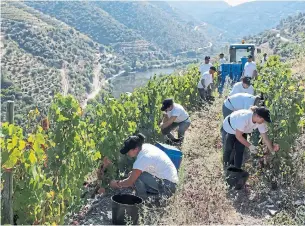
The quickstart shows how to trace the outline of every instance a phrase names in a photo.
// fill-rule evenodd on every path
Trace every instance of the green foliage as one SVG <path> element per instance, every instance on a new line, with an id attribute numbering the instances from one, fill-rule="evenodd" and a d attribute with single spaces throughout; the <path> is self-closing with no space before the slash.
<path id="1" fill-rule="evenodd" d="M 81 201 L 80 196 L 85 178 L 99 163 L 100 157 L 107 157 L 114 163 L 104 176 L 102 183 L 106 186 L 111 178 L 119 175 L 120 171 L 125 171 L 126 167 L 123 156 L 119 152 L 123 140 L 129 135 L 137 131 L 145 131 L 152 142 L 160 137 L 159 122 L 161 101 L 166 97 L 174 97 L 177 102 L 182 104 L 189 109 L 197 105 L 197 92 L 195 88 L 199 78 L 198 68 L 192 68 L 183 76 L 166 76 L 158 78 L 154 77 L 149 82 L 146 87 L 138 89 L 130 96 L 122 95 L 120 99 L 115 99 L 108 95 L 103 96 L 103 104 L 89 105 L 85 117 L 78 102 L 71 96 L 64 97 L 56 95 L 49 111 L 49 120 L 46 119 L 47 125 L 37 126 L 37 122 L 43 117 L 37 109 L 29 112 L 27 134 L 20 127 L 15 125 L 2 124 L 1 150 L 2 169 L 12 169 L 14 173 L 14 211 L 19 217 L 18 224 L 62 224 L 66 214 L 78 207 Z"/>
<path id="2" fill-rule="evenodd" d="M 282 64 L 277 56 L 269 57 L 267 64 L 260 70 L 260 75 L 253 85 L 257 93 L 263 93 L 266 105 L 270 110 L 272 117 L 272 124 L 270 124 L 268 134 L 274 142 L 280 144 L 280 151 L 273 156 L 271 165 L 267 170 L 270 174 L 272 180 L 276 179 L 280 183 L 289 182 L 292 177 L 292 175 L 295 171 L 293 159 L 292 158 L 294 151 L 292 147 L 301 130 L 304 126 L 305 122 L 303 117 L 305 112 L 304 87 L 304 78 L 297 78 L 292 76 L 290 69 L 288 69 L 286 65 Z"/>

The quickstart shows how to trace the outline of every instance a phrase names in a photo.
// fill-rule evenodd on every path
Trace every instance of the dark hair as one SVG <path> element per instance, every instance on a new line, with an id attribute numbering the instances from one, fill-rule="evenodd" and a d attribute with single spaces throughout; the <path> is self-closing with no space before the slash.
<path id="1" fill-rule="evenodd" d="M 252 110 L 254 114 L 256 114 L 260 117 L 264 119 L 266 122 L 270 123 L 272 122 L 269 109 L 266 109 L 268 108 L 262 106 L 260 107 L 256 106 L 252 106 L 251 109 Z"/>
<path id="2" fill-rule="evenodd" d="M 143 144 L 145 141 L 145 136 L 141 133 L 136 134 L 138 135 L 129 136 L 124 142 L 124 144 L 121 150 L 120 149 L 121 154 L 125 154 L 129 152 L 132 149 L 139 147 L 141 149 Z"/>
<path id="3" fill-rule="evenodd" d="M 251 78 L 245 77 L 242 79 L 242 83 L 243 83 L 249 86 L 251 85 Z"/>
<path id="4" fill-rule="evenodd" d="M 211 65 L 210 70 L 212 70 L 216 72 L 217 71 L 216 67 L 212 66 Z"/>
<path id="5" fill-rule="evenodd" d="M 174 100 L 172 98 L 168 98 L 166 99 L 162 102 L 161 112 L 162 111 L 164 111 L 172 105 L 174 104 Z"/>

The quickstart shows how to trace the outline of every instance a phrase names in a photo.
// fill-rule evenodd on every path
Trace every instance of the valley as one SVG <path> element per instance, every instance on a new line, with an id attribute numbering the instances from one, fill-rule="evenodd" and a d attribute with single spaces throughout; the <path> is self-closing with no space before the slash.
<path id="1" fill-rule="evenodd" d="M 2 205 L 1 223 L 15 225 L 109 224 L 111 220 L 111 195 L 132 190 L 115 190 L 110 184 L 113 178 L 125 179 L 132 167 L 132 159 L 120 154 L 122 143 L 128 136 L 140 132 L 147 136 L 147 143 L 166 142 L 159 126 L 163 113 L 160 108 L 164 99 L 171 97 L 186 109 L 192 124 L 186 132 L 185 141 L 180 147 L 183 155 L 177 191 L 166 207 L 144 209 L 139 224 L 173 224 L 183 225 L 206 224 L 242 224 L 305 225 L 305 136 L 304 96 L 305 46 L 305 1 L 279 1 L 275 2 L 253 1 L 233 6 L 224 1 L 14 1 L 3 0 L 1 4 L 1 31 L 0 35 L 1 61 L 1 168 L 3 172 L 1 180 L 1 198 L 12 203 Z M 208 102 L 201 99 L 197 89 L 201 74 L 198 66 L 210 55 L 212 64 L 217 68 L 220 51 L 229 57 L 229 44 L 243 41 L 254 44 L 263 51 L 255 56 L 259 77 L 252 82 L 256 95 L 264 93 L 264 103 L 270 110 L 272 121 L 268 126 L 271 140 L 279 144 L 280 150 L 272 154 L 252 135 L 249 141 L 256 145 L 257 151 L 246 156 L 244 168 L 250 175 L 247 183 L 242 190 L 230 190 L 224 182 L 223 153 L 220 130 L 223 121 L 222 106 L 231 84 L 226 84 L 223 94 L 215 86 L 212 93 L 214 101 Z M 7 110 L 10 101 L 14 101 L 13 123 L 8 123 Z M 261 65 L 262 53 L 267 53 L 268 62 Z"/>

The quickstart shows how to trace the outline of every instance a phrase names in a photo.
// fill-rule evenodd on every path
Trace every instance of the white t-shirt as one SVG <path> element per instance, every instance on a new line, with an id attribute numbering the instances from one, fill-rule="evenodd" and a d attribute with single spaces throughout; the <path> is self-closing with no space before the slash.
<path id="1" fill-rule="evenodd" d="M 257 97 L 247 93 L 237 93 L 227 98 L 224 102 L 225 107 L 233 111 L 235 111 L 243 109 L 248 109 L 255 104 L 254 103 L 254 102 L 256 98 Z"/>
<path id="2" fill-rule="evenodd" d="M 201 64 L 199 70 L 201 74 L 201 75 L 207 71 L 209 71 L 210 67 L 214 66 L 210 63 L 208 64 Z"/>
<path id="3" fill-rule="evenodd" d="M 133 169 L 137 169 L 143 171 L 141 172 L 146 172 L 158 178 L 168 180 L 174 183 L 178 183 L 178 178 L 177 169 L 176 169 L 174 164 L 173 163 L 167 155 L 167 154 L 157 147 L 153 145 L 145 143 L 144 145 L 143 143 L 142 149 L 139 153 L 133 165 Z"/>
<path id="4" fill-rule="evenodd" d="M 222 70 L 222 66 L 221 65 L 226 63 L 226 59 L 224 58 L 220 59 L 219 60 L 219 64 L 220 64 L 219 69 L 220 73 Z"/>
<path id="5" fill-rule="evenodd" d="M 256 64 L 256 63 L 252 61 L 253 62 L 247 62 L 244 67 L 244 75 L 245 77 L 249 77 L 251 78 L 253 77 L 253 73 L 256 69 L 257 71 Z"/>
<path id="6" fill-rule="evenodd" d="M 185 110 L 180 104 L 174 103 L 174 106 L 172 110 L 168 112 L 167 113 L 167 114 L 169 118 L 173 116 L 177 116 L 176 120 L 173 122 L 179 123 L 184 121 L 188 119 L 189 117 L 189 115 Z"/>
<path id="7" fill-rule="evenodd" d="M 231 92 L 230 92 L 229 96 L 232 96 L 233 94 L 242 93 L 247 93 L 253 95 L 254 95 L 254 89 L 252 85 L 251 85 L 246 89 L 242 86 L 242 82 L 239 82 L 235 83 L 233 87 Z"/>
<path id="8" fill-rule="evenodd" d="M 198 86 L 197 87 L 202 89 L 203 87 L 201 81 L 203 79 L 204 79 L 204 83 L 206 89 L 210 84 L 213 83 L 213 78 L 212 74 L 209 73 L 209 71 L 205 71 L 207 72 L 203 73 L 198 83 Z"/>
<path id="9" fill-rule="evenodd" d="M 243 109 L 241 110 L 235 111 L 225 118 L 223 122 L 223 128 L 227 133 L 232 134 L 236 134 L 236 129 L 237 129 L 242 132 L 247 134 L 251 133 L 256 129 L 258 129 L 260 133 L 266 133 L 268 130 L 266 123 L 259 124 L 255 123 L 254 124 L 252 120 L 253 112 L 252 110 L 247 110 Z M 228 119 L 230 116 L 230 120 L 231 126 L 229 124 Z"/>

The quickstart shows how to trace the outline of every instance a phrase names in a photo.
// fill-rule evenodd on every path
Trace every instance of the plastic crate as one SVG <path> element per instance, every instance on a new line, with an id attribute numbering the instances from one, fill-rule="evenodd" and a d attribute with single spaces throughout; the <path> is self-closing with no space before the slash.
<path id="1" fill-rule="evenodd" d="M 177 170 L 179 170 L 183 155 L 183 153 L 178 149 L 176 147 L 161 143 L 157 143 L 154 145 L 166 153 L 169 157 L 175 166 Z"/>

